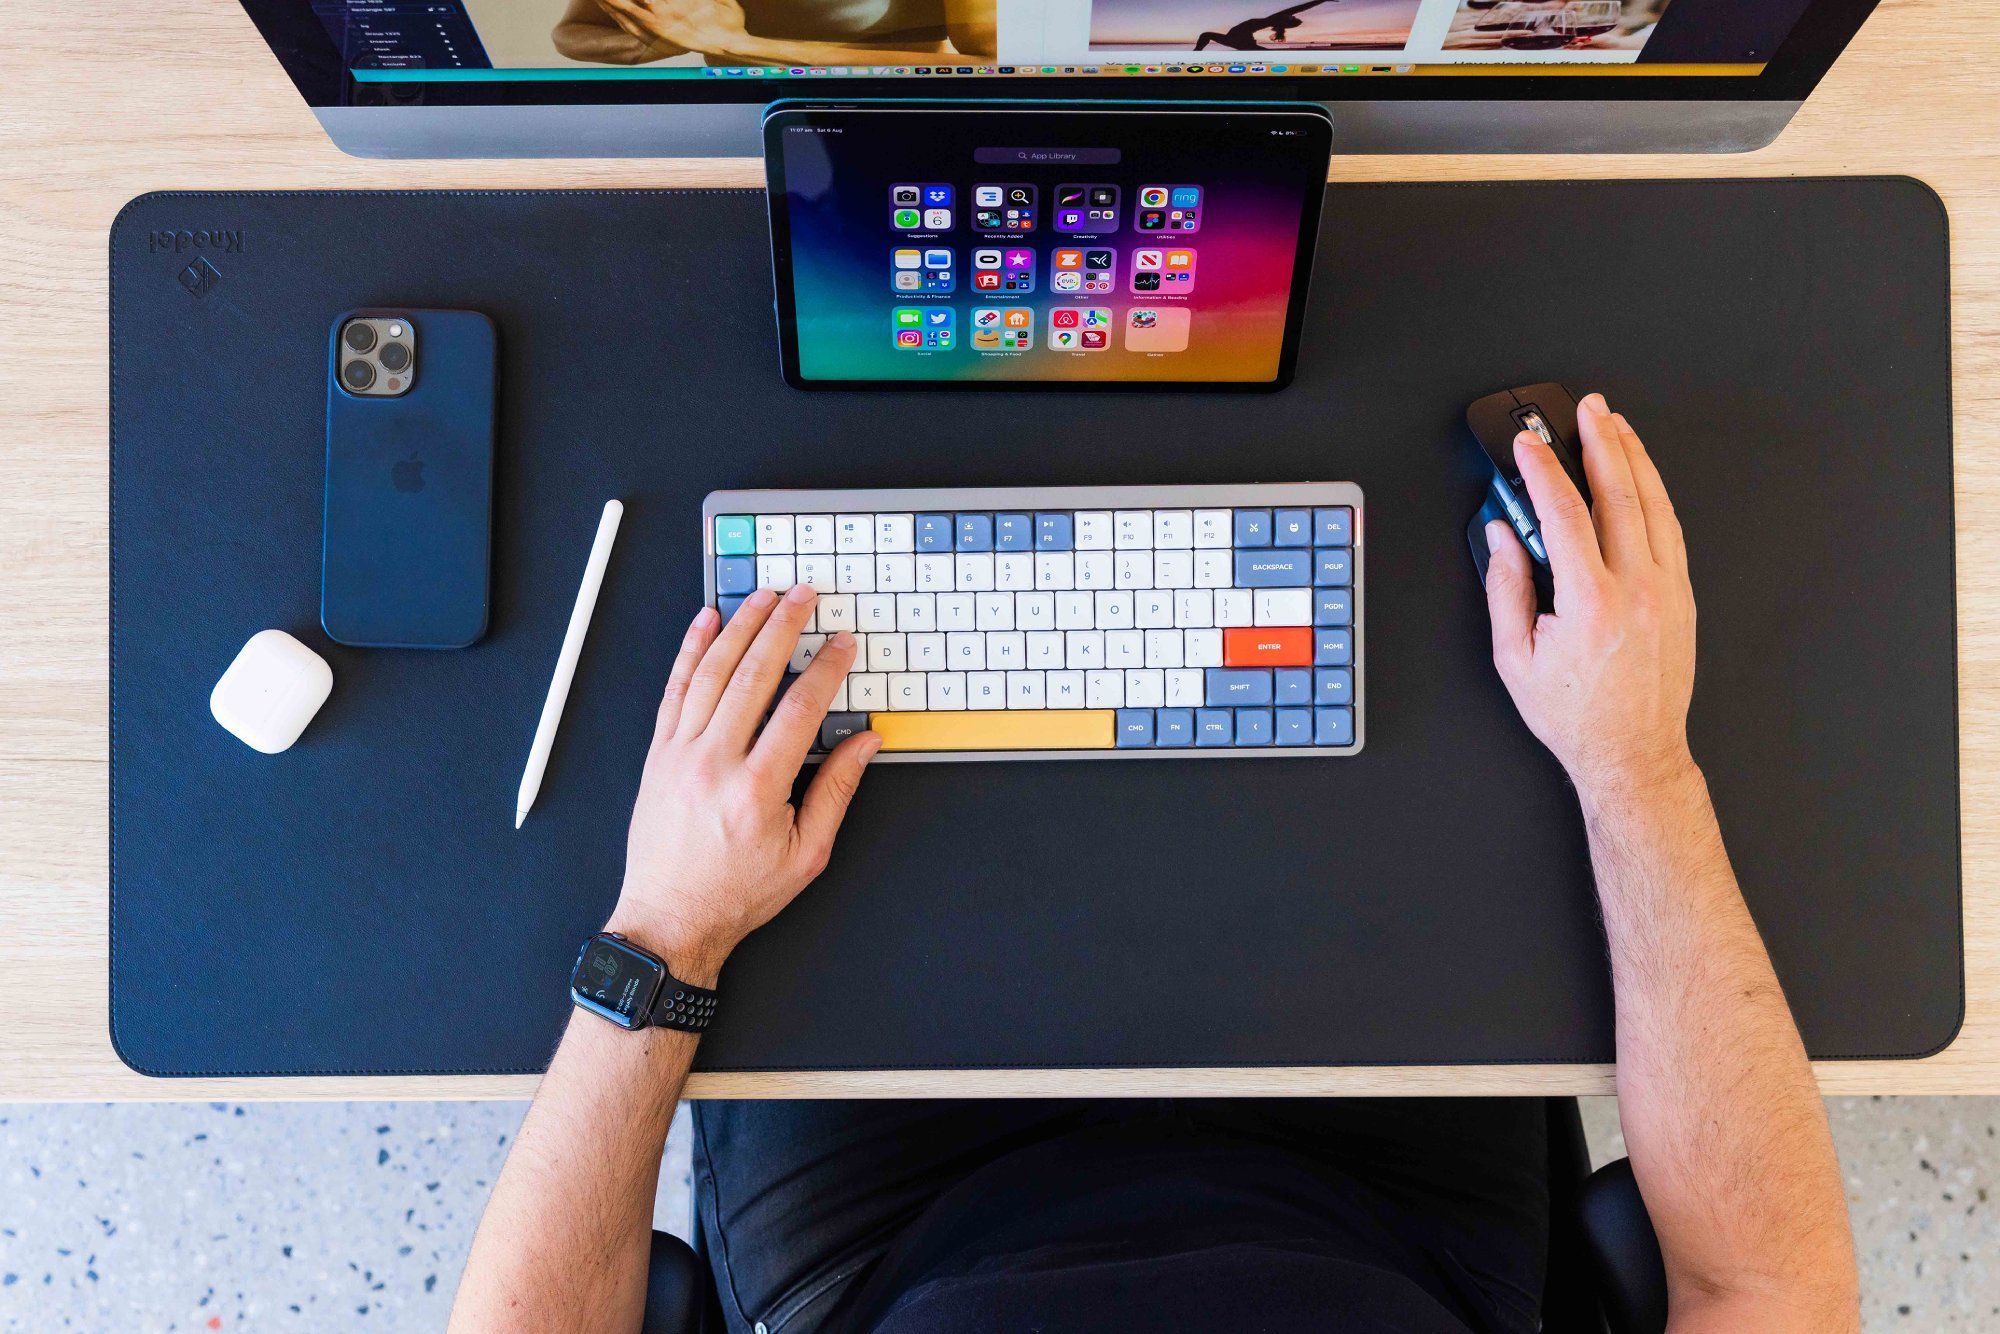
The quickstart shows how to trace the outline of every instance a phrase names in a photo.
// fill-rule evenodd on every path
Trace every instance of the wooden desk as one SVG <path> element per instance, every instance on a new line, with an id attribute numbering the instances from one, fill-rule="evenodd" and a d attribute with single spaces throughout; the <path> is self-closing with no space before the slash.
<path id="1" fill-rule="evenodd" d="M 343 156 L 331 146 L 238 7 L 226 0 L 141 8 L 105 0 L 14 0 L 0 52 L 0 601 L 0 1099 L 526 1098 L 534 1076 L 150 1080 L 122 1066 L 107 1039 L 107 229 L 130 196 L 158 188 L 636 187 L 761 185 L 755 160 L 372 162 Z M 1990 556 L 2000 538 L 2000 94 L 2000 34 L 1949 0 L 1887 0 L 1777 145 L 1747 156 L 1339 158 L 1334 174 L 1349 180 L 1910 173 L 1939 190 L 1951 212 L 1959 544 L 1959 605 L 1968 1014 L 1958 1042 L 1929 1061 L 1822 1063 L 1818 1075 L 1827 1093 L 2000 1093 L 2000 565 Z M 1604 1066 L 857 1073 L 696 1076 L 694 1096 L 1610 1093 L 1608 1067 Z"/>

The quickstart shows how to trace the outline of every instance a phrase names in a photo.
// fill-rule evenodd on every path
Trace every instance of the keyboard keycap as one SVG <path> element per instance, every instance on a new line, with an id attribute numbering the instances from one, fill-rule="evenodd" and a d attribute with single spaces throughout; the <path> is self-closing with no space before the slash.
<path id="1" fill-rule="evenodd" d="M 1347 506 L 1315 509 L 1315 527 L 1314 546 L 1352 546 L 1351 511 Z"/>
<path id="2" fill-rule="evenodd" d="M 1345 706 L 1352 703 L 1352 670 L 1344 668 L 1322 668 L 1315 671 L 1315 704 L 1322 706 Z"/>
<path id="3" fill-rule="evenodd" d="M 915 550 L 921 553 L 952 552 L 956 545 L 955 522 L 951 514 L 918 514 L 915 520 Z"/>
<path id="4" fill-rule="evenodd" d="M 1194 511 L 1194 547 L 1201 549 L 1222 549 L 1233 545 L 1233 519 L 1230 510 L 1211 509 Z"/>
<path id="5" fill-rule="evenodd" d="M 794 552 L 794 521 L 791 515 L 764 514 L 756 516 L 756 542 L 758 555 L 788 555 Z"/>
<path id="6" fill-rule="evenodd" d="M 1161 669 L 1127 669 L 1125 676 L 1125 700 L 1127 708 L 1142 708 L 1149 709 L 1161 707 L 1166 703 L 1164 673 Z"/>
<path id="7" fill-rule="evenodd" d="M 1067 551 L 1073 549 L 1073 525 L 1071 515 L 1066 513 L 1039 513 L 1036 517 L 1036 550 L 1048 552 Z"/>
<path id="8" fill-rule="evenodd" d="M 723 624 L 727 624 L 746 599 L 745 595 L 719 595 L 717 601 L 718 611 Z"/>
<path id="9" fill-rule="evenodd" d="M 797 552 L 802 555 L 832 555 L 835 551 L 835 541 L 832 515 L 797 515 L 795 541 Z"/>
<path id="10" fill-rule="evenodd" d="M 1284 548 L 1295 547 L 1308 547 L 1312 546 L 1313 524 L 1311 511 L 1302 509 L 1278 509 L 1274 516 L 1274 545 Z"/>
<path id="11" fill-rule="evenodd" d="M 1223 665 L 1230 667 L 1310 666 L 1313 652 L 1312 629 L 1304 626 L 1266 628 L 1231 628 L 1223 632 Z"/>
<path id="12" fill-rule="evenodd" d="M 1310 706 L 1313 702 L 1313 680 L 1311 671 L 1302 668 L 1286 668 L 1275 671 L 1274 698 L 1276 704 Z"/>
<path id="13" fill-rule="evenodd" d="M 1352 602 L 1350 590 L 1342 588 L 1322 588 L 1314 590 L 1313 625 L 1321 627 L 1349 626 L 1352 622 Z"/>
<path id="14" fill-rule="evenodd" d="M 1247 588 L 1304 587 L 1312 583 L 1313 563 L 1311 553 L 1303 550 L 1272 549 L 1268 550 L 1238 550 L 1235 556 L 1234 585 Z"/>
<path id="15" fill-rule="evenodd" d="M 1127 708 L 1116 711 L 1117 743 L 1118 748 L 1150 748 L 1155 744 L 1155 721 L 1153 709 L 1147 708 Z"/>
<path id="16" fill-rule="evenodd" d="M 875 549 L 874 541 L 875 519 L 874 514 L 842 514 L 834 516 L 836 547 L 836 554 L 872 554 Z"/>
<path id="17" fill-rule="evenodd" d="M 1159 510 L 1153 512 L 1153 546 L 1158 549 L 1184 549 L 1193 547 L 1193 516 L 1189 510 Z"/>
<path id="18" fill-rule="evenodd" d="M 830 750 L 846 739 L 868 729 L 868 715 L 864 713 L 829 713 L 820 728 L 819 743 L 822 748 Z"/>
<path id="19" fill-rule="evenodd" d="M 1310 625 L 1313 611 L 1312 590 L 1305 588 L 1279 588 L 1253 590 L 1253 620 L 1257 627 Z"/>
<path id="20" fill-rule="evenodd" d="M 1276 712 L 1276 731 L 1275 744 L 1282 746 L 1310 746 L 1314 744 L 1314 726 L 1312 709 L 1306 708 L 1278 708 Z"/>
<path id="21" fill-rule="evenodd" d="M 1313 582 L 1319 586 L 1346 586 L 1352 583 L 1351 551 L 1343 548 L 1323 548 L 1315 551 L 1315 568 Z"/>
<path id="22" fill-rule="evenodd" d="M 913 552 L 914 548 L 914 515 L 905 513 L 880 513 L 875 516 L 875 552 L 898 554 Z"/>
<path id="23" fill-rule="evenodd" d="M 1239 509 L 1234 512 L 1234 547 L 1267 547 L 1271 545 L 1271 514 L 1269 510 Z"/>
<path id="24" fill-rule="evenodd" d="M 1338 629 L 1322 629 L 1317 631 L 1314 662 L 1318 666 L 1346 666 L 1351 664 L 1352 658 L 1351 635 L 1349 631 Z"/>
<path id="25" fill-rule="evenodd" d="M 1228 709 L 1203 709 L 1196 712 L 1196 744 L 1201 747 L 1226 747 L 1234 744 L 1234 724 L 1232 711 Z"/>
<path id="26" fill-rule="evenodd" d="M 1207 703 L 1211 706 L 1266 706 L 1273 702 L 1273 678 L 1269 670 L 1216 668 L 1207 670 Z"/>
<path id="27" fill-rule="evenodd" d="M 994 534 L 993 515 L 980 513 L 962 513 L 957 516 L 955 548 L 958 552 L 990 552 L 993 548 Z"/>
<path id="28" fill-rule="evenodd" d="M 1351 710 L 1346 708 L 1319 708 L 1314 711 L 1315 721 L 1314 743 L 1319 746 L 1345 746 L 1353 744 L 1353 719 Z"/>
<path id="29" fill-rule="evenodd" d="M 715 551 L 718 556 L 754 555 L 756 548 L 754 525 L 751 517 L 746 515 L 716 516 L 715 522 Z"/>
<path id="30" fill-rule="evenodd" d="M 967 709 L 965 674 L 952 671 L 935 671 L 926 676 L 928 692 L 928 708 L 932 711 L 952 711 Z"/>
<path id="31" fill-rule="evenodd" d="M 882 674 L 870 672 L 851 672 L 847 680 L 849 691 L 849 705 L 851 709 L 867 712 L 886 709 L 888 705 L 888 677 Z"/>
<path id="32" fill-rule="evenodd" d="M 1002 552 L 1027 552 L 1033 549 L 1034 543 L 1032 522 L 1029 515 L 1022 513 L 1000 513 L 995 518 L 995 550 Z"/>
<path id="33" fill-rule="evenodd" d="M 1235 717 L 1236 726 L 1235 743 L 1240 746 L 1262 746 L 1271 744 L 1273 732 L 1272 712 L 1268 709 L 1254 708 L 1237 709 Z"/>
<path id="34" fill-rule="evenodd" d="M 1077 550 L 1108 551 L 1115 546 L 1111 513 L 1103 511 L 1081 511 L 1074 514 L 1074 542 Z"/>
<path id="35" fill-rule="evenodd" d="M 757 588 L 755 559 L 748 557 L 734 557 L 718 557 L 715 563 L 716 571 L 716 588 L 719 595 L 746 595 Z"/>
<path id="36" fill-rule="evenodd" d="M 968 712 L 871 713 L 870 727 L 883 737 L 883 750 L 901 751 L 1080 749 L 1111 749 L 1116 715 L 1108 710 L 980 711 L 977 704 Z M 1146 714 L 1149 742 L 1151 716 Z"/>
<path id="37" fill-rule="evenodd" d="M 1184 708 L 1166 708 L 1156 713 L 1156 728 L 1155 745 L 1165 748 L 1189 747 L 1194 743 L 1194 715 L 1192 710 Z"/>

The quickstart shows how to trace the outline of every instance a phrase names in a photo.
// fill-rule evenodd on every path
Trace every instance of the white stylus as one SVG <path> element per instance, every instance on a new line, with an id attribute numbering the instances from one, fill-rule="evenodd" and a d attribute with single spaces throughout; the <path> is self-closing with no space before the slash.
<path id="1" fill-rule="evenodd" d="M 536 799 L 595 606 L 623 512 L 621 501 L 614 499 L 605 504 L 528 757 L 517 798 L 516 829 L 520 828 Z"/>

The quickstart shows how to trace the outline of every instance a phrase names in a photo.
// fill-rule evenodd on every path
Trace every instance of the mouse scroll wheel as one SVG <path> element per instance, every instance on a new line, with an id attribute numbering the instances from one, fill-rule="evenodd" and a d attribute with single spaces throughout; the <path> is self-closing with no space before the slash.
<path id="1" fill-rule="evenodd" d="M 1519 421 L 1524 428 L 1531 431 L 1541 438 L 1544 443 L 1552 447 L 1556 444 L 1554 434 L 1539 411 L 1530 410 L 1521 414 Z"/>

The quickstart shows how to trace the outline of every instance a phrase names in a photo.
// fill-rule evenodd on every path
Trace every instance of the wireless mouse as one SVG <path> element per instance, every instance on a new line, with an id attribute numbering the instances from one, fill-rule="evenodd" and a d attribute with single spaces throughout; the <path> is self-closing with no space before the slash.
<path id="1" fill-rule="evenodd" d="M 1587 503 L 1591 496 L 1583 468 L 1575 395 L 1560 383 L 1546 382 L 1500 391 L 1475 400 L 1466 411 L 1466 424 L 1493 469 L 1486 500 L 1467 526 L 1467 539 L 1481 582 L 1485 579 L 1489 556 L 1485 532 L 1486 523 L 1496 519 L 1509 523 L 1535 561 L 1536 582 L 1546 604 L 1549 596 L 1548 558 L 1533 505 L 1515 461 L 1514 440 L 1523 429 L 1540 437 L 1551 449 Z"/>

